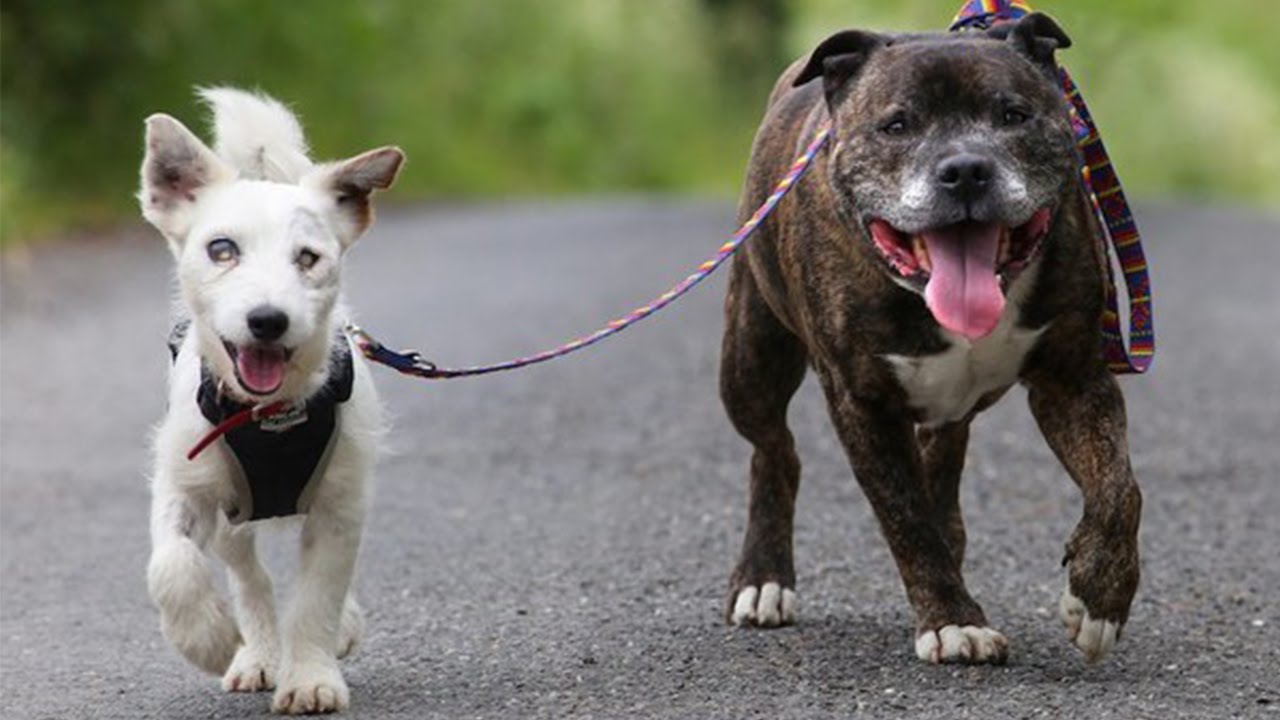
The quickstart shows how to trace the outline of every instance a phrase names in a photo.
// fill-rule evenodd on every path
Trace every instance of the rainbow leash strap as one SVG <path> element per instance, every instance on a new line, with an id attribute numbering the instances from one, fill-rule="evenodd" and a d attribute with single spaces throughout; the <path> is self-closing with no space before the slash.
<path id="1" fill-rule="evenodd" d="M 1106 307 L 1102 319 L 1104 355 L 1113 374 L 1146 372 L 1152 361 L 1155 349 L 1149 278 L 1137 228 L 1118 180 L 1085 103 L 1065 69 L 1060 70 L 1065 95 L 1071 102 L 1072 120 L 1083 157 L 1082 179 L 1120 262 L 1130 302 L 1130 346 L 1127 350 L 1120 326 L 1117 294 L 1113 276 L 1107 284 Z M 735 253 L 802 177 L 830 136 L 831 126 L 829 120 L 820 126 L 810 142 L 759 208 L 710 259 L 657 298 L 606 324 L 596 331 L 540 353 L 492 364 L 455 368 L 440 368 L 415 351 L 393 352 L 356 325 L 348 325 L 347 332 L 364 357 L 408 375 L 436 379 L 483 375 L 541 363 L 584 349 L 622 331 L 672 303 L 708 277 Z M 955 19 L 950 29 L 985 28 L 997 23 L 1015 20 L 1032 11 L 1024 0 L 968 0 Z"/>

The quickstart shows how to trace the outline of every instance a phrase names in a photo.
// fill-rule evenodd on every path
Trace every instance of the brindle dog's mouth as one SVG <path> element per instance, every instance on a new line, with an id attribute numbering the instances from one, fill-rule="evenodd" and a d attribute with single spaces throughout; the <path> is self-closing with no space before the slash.
<path id="1" fill-rule="evenodd" d="M 984 337 L 994 329 L 1003 311 L 1005 302 L 1000 277 L 1021 269 L 1033 258 L 1050 226 L 1051 211 L 1046 207 L 1036 211 L 1027 222 L 1012 228 L 1001 224 L 964 221 L 911 234 L 898 230 L 882 219 L 873 219 L 868 226 L 874 245 L 896 271 L 905 278 L 926 280 L 924 293 L 926 304 L 939 324 L 972 340 Z"/>
<path id="2" fill-rule="evenodd" d="M 280 345 L 254 343 L 242 346 L 238 346 L 224 339 L 223 344 L 234 364 L 236 377 L 241 387 L 251 394 L 261 396 L 269 395 L 279 389 L 283 383 L 286 372 L 286 365 L 292 354 L 291 350 Z"/>

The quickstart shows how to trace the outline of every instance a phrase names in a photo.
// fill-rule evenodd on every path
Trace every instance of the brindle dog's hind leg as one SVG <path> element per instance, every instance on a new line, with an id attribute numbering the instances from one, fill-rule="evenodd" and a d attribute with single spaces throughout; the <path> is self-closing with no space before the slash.
<path id="1" fill-rule="evenodd" d="M 800 464 L 786 419 L 788 404 L 805 376 L 806 355 L 802 342 L 780 323 L 766 304 L 745 261 L 740 257 L 732 267 L 726 304 L 726 328 L 723 340 L 720 382 L 722 400 L 735 429 L 754 446 L 751 464 L 747 529 L 738 563 L 731 576 L 725 611 L 726 619 L 734 624 L 770 627 L 792 623 L 795 611 L 795 575 L 792 550 L 793 517 L 800 476 Z"/>
<path id="2" fill-rule="evenodd" d="M 922 457 L 925 486 L 932 507 L 934 522 L 943 533 L 957 568 L 963 567 L 966 543 L 966 533 L 959 503 L 959 488 L 969 436 L 969 418 L 957 422 L 929 428 L 921 427 L 916 431 Z"/>

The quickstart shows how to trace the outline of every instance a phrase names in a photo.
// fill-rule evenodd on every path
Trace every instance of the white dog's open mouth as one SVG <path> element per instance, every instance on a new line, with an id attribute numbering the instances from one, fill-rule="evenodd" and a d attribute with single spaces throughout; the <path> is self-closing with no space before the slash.
<path id="1" fill-rule="evenodd" d="M 286 371 L 286 366 L 292 351 L 282 346 L 271 344 L 251 344 L 239 347 L 224 339 L 224 345 L 233 362 L 237 379 L 245 390 L 256 395 L 268 395 L 278 390 L 283 383 Z"/>
<path id="2" fill-rule="evenodd" d="M 1034 256 L 1050 226 L 1051 211 L 1046 207 L 1034 212 L 1028 221 L 1014 228 L 995 223 L 966 221 L 924 230 L 917 234 L 909 234 L 898 230 L 884 220 L 874 218 L 868 226 L 875 246 L 899 274 L 905 277 L 927 279 L 924 293 L 927 307 L 942 326 L 971 339 L 983 337 L 993 330 L 1003 310 L 1005 302 L 1000 275 L 1025 265 Z"/>

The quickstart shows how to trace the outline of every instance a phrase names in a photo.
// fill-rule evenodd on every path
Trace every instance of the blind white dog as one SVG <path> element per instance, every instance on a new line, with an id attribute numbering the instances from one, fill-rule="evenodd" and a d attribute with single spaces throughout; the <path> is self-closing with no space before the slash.
<path id="1" fill-rule="evenodd" d="M 227 692 L 275 691 L 271 710 L 284 713 L 334 712 L 348 706 L 349 693 L 337 661 L 357 647 L 364 623 L 351 586 L 383 416 L 367 367 L 342 332 L 347 319 L 339 287 L 344 254 L 372 223 L 371 193 L 391 186 L 405 157 L 397 147 L 383 147 L 332 164 L 311 162 L 299 122 L 282 104 L 268 97 L 225 87 L 199 91 L 213 111 L 216 140 L 212 150 L 173 117 L 159 113 L 148 118 L 139 197 L 144 217 L 164 235 L 176 260 L 181 322 L 174 331 L 167 413 L 155 435 L 148 588 L 160 612 L 163 634 L 193 665 L 221 676 Z M 255 552 L 254 528 L 261 520 L 301 515 L 301 567 L 293 604 L 278 623 L 271 582 Z M 219 557 L 228 568 L 234 611 L 219 596 L 206 553 Z M 244 423 L 219 434 L 214 428 L 240 421 Z M 189 458 L 202 438 L 213 442 Z M 254 408 L 280 410 L 262 418 Z"/>

